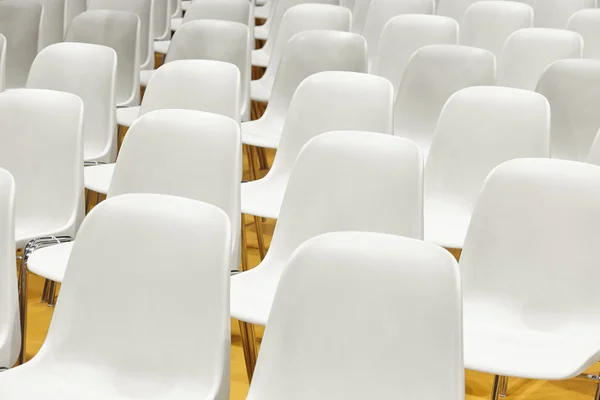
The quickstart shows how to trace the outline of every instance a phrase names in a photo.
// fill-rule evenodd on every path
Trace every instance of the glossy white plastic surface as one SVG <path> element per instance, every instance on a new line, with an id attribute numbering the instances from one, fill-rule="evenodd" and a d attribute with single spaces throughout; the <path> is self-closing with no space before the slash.
<path id="1" fill-rule="evenodd" d="M 169 4 L 171 0 L 153 0 L 153 36 L 154 40 L 164 40 L 169 38 L 171 33 L 171 15 L 170 4 Z"/>
<path id="2" fill-rule="evenodd" d="M 584 9 L 591 9 L 596 8 L 596 0 L 536 0 L 533 6 L 535 13 L 535 26 L 540 27 L 562 29 L 566 29 L 570 18 L 575 12 Z"/>
<path id="3" fill-rule="evenodd" d="M 82 182 L 83 166 L 83 102 L 76 96 L 69 93 L 45 90 L 27 89 L 15 89 L 0 93 L 0 168 L 4 168 L 12 174 L 16 183 L 16 210 L 15 219 L 17 248 L 21 248 L 31 239 L 52 235 L 74 235 L 78 213 L 83 211 L 83 186 Z"/>
<path id="4" fill-rule="evenodd" d="M 599 360 L 600 349 L 597 338 L 600 333 L 600 317 L 594 302 L 598 279 L 597 244 L 600 239 L 600 214 L 597 206 L 600 201 L 600 167 L 571 161 L 543 159 L 521 159 L 507 162 L 496 168 L 488 178 L 476 205 L 460 262 L 460 269 L 463 277 L 465 353 L 465 367 L 495 374 L 535 379 L 566 379 L 577 375 Z"/>
<path id="5" fill-rule="evenodd" d="M 76 17 L 67 33 L 65 41 L 70 42 L 78 42 L 109 46 L 116 52 L 118 61 L 117 66 L 116 87 L 115 92 L 117 106 L 139 105 L 139 71 L 140 67 L 139 46 L 139 18 L 131 12 L 108 10 L 97 10 L 85 12 Z"/>
<path id="6" fill-rule="evenodd" d="M 496 166 L 510 159 L 526 157 L 548 157 L 550 137 L 550 108 L 547 100 L 541 94 L 512 88 L 478 86 L 463 89 L 452 95 L 442 110 L 425 168 L 425 240 L 450 248 L 462 248 L 472 212 L 485 178 Z"/>
<path id="7" fill-rule="evenodd" d="M 394 0 L 372 0 L 367 13 L 362 33 L 367 41 L 368 49 L 368 60 L 369 70 L 371 70 L 374 60 L 378 53 L 380 39 L 385 26 L 393 17 L 404 14 L 433 14 L 435 5 L 433 0 L 404 0 L 400 1 Z"/>
<path id="8" fill-rule="evenodd" d="M 252 100 L 268 101 L 268 106 L 260 119 L 242 124 L 242 143 L 269 148 L 277 148 L 280 138 L 282 129 L 292 97 L 299 84 L 307 77 L 318 72 L 327 71 L 341 71 L 366 72 L 367 56 L 366 40 L 358 34 L 336 31 L 322 31 L 315 30 L 302 32 L 294 36 L 288 43 L 285 48 L 276 74 L 270 74 L 268 70 L 260 80 L 251 82 Z M 268 86 L 271 81 L 272 91 L 265 88 L 261 95 L 257 97 L 256 92 L 258 85 Z"/>
<path id="9" fill-rule="evenodd" d="M 65 0 L 65 13 L 64 24 L 63 31 L 65 36 L 72 22 L 77 16 L 86 11 L 87 5 L 88 0 Z"/>
<path id="10" fill-rule="evenodd" d="M 83 100 L 84 106 L 83 152 L 85 161 L 113 162 L 116 156 L 115 82 L 116 80 L 117 56 L 114 50 L 109 47 L 92 44 L 74 43 L 59 43 L 47 47 L 39 53 L 32 65 L 26 87 L 28 88 L 56 90 L 75 94 Z"/>
<path id="11" fill-rule="evenodd" d="M 269 251 L 263 261 L 257 267 L 231 277 L 231 313 L 233 318 L 265 326 L 268 319 L 274 295 L 281 275 L 293 251 L 306 240 L 323 233 L 339 231 L 362 231 L 388 233 L 417 238 L 421 238 L 423 234 L 423 159 L 415 144 L 407 140 L 379 133 L 365 132 L 338 132 L 324 133 L 310 140 L 301 150 L 291 174 Z"/>
<path id="12" fill-rule="evenodd" d="M 249 117 L 251 68 L 250 61 L 250 41 L 248 27 L 242 23 L 229 21 L 215 20 L 196 20 L 187 23 L 175 32 L 165 59 L 165 64 L 177 60 L 201 59 L 228 62 L 237 66 L 241 73 L 240 107 L 242 115 Z M 155 71 L 141 71 L 141 85 L 145 87 Z"/>
<path id="13" fill-rule="evenodd" d="M 517 31 L 510 35 L 505 45 L 502 55 L 499 60 L 498 71 L 498 85 L 530 90 L 534 90 L 543 71 L 553 62 L 561 59 L 574 58 L 582 58 L 583 52 L 583 38 L 577 33 L 565 30 L 542 28 L 525 28 Z"/>
<path id="14" fill-rule="evenodd" d="M 473 4 L 480 0 L 436 0 L 436 14 L 443 16 L 449 17 L 455 19 L 460 25 L 463 22 L 466 10 Z"/>
<path id="15" fill-rule="evenodd" d="M 335 232 L 321 235 L 304 242 L 293 254 L 278 287 L 249 394 L 247 400 L 312 399 L 347 400 L 382 399 L 464 399 L 464 380 L 460 276 L 456 262 L 445 249 L 413 239 L 376 233 L 354 232 Z M 438 372 L 431 377 L 430 368 L 434 363 Z M 307 326 L 315 327 L 309 336 L 306 331 Z"/>
<path id="16" fill-rule="evenodd" d="M 450 18 L 432 15 L 409 15 L 398 15 L 389 20 L 382 31 L 377 52 L 372 64 L 371 73 L 384 77 L 392 82 L 396 94 L 408 63 L 415 51 L 427 45 L 438 44 L 458 44 L 459 28 L 457 22 Z"/>
<path id="17" fill-rule="evenodd" d="M 140 22 L 139 29 L 140 57 L 140 68 L 143 70 L 154 68 L 154 63 L 152 17 L 152 0 L 89 0 L 88 10 L 108 10 L 125 11 L 133 13 L 138 16 Z"/>
<path id="18" fill-rule="evenodd" d="M 73 247 L 68 269 L 45 342 L 35 357 L 27 363 L 0 374 L 0 397 L 4 400 L 32 400 L 44 397 L 57 400 L 106 399 L 120 400 L 161 398 L 169 400 L 228 399 L 230 331 L 228 307 L 230 228 L 226 214 L 216 207 L 199 201 L 170 196 L 150 194 L 131 194 L 113 197 L 96 206 L 85 219 Z"/>
<path id="19" fill-rule="evenodd" d="M 466 10 L 461 26 L 460 39 L 461 44 L 485 49 L 493 53 L 498 59 L 501 57 L 504 46 L 509 36 L 514 32 L 520 29 L 529 28 L 533 26 L 534 16 L 533 8 L 527 4 L 515 1 L 497 0 L 487 0 L 485 1 L 477 1 Z"/>
<path id="20" fill-rule="evenodd" d="M 584 44 L 583 54 L 584 58 L 600 59 L 600 10 L 596 9 L 586 9 L 578 11 L 572 15 L 568 22 L 568 29 L 578 33 L 583 37 L 585 45 Z"/>
<path id="21" fill-rule="evenodd" d="M 409 61 L 397 94 L 394 109 L 394 135 L 407 138 L 417 143 L 426 158 L 430 149 L 439 116 L 444 105 L 451 95 L 461 89 L 472 86 L 495 85 L 496 67 L 495 58 L 490 52 L 482 49 L 457 45 L 430 45 L 417 50 L 412 56 Z"/>
<path id="22" fill-rule="evenodd" d="M 174 18 L 180 17 L 182 13 L 182 0 L 171 0 L 170 3 L 171 17 Z"/>
<path id="23" fill-rule="evenodd" d="M 7 45 L 6 41 L 6 37 L 0 33 L 0 92 L 4 91 L 6 87 L 6 49 Z"/>
<path id="24" fill-rule="evenodd" d="M 0 368 L 10 368 L 16 363 L 21 347 L 20 322 L 15 255 L 15 206 L 14 202 L 15 196 L 15 183 L 10 173 L 0 168 L 0 225 L 1 229 L 0 250 L 0 362 Z"/>
<path id="25" fill-rule="evenodd" d="M 0 1 L 0 33 L 5 36 L 6 40 L 6 88 L 15 88 L 24 87 L 26 82 L 30 67 L 38 51 L 38 40 L 40 29 L 42 11 L 42 7 L 40 4 L 18 0 L 7 0 L 5 1 Z"/>
<path id="26" fill-rule="evenodd" d="M 298 33 L 311 30 L 330 30 L 349 31 L 352 17 L 351 13 L 348 9 L 335 5 L 335 0 L 325 0 L 321 2 L 331 4 L 321 4 L 311 3 L 315 0 L 280 0 L 277 4 L 277 14 L 273 18 L 281 20 L 273 22 L 270 35 L 263 47 L 252 52 L 252 65 L 269 68 L 271 74 L 277 71 L 283 50 L 291 38 Z"/>
<path id="27" fill-rule="evenodd" d="M 66 10 L 66 0 L 16 0 L 19 1 L 23 1 L 34 2 L 42 5 L 43 9 L 39 31 L 38 51 L 54 43 L 62 42 L 64 38 L 64 29 Z M 28 30 L 29 27 L 20 26 L 22 30 Z"/>
<path id="28" fill-rule="evenodd" d="M 551 64 L 541 76 L 536 91 L 548 99 L 552 111 L 551 116 L 551 154 L 553 158 L 559 158 L 577 161 L 583 161 L 587 160 L 592 143 L 600 126 L 600 115 L 597 111 L 597 104 L 600 104 L 600 60 L 561 60 Z"/>
<path id="29" fill-rule="evenodd" d="M 294 94 L 282 132 L 281 141 L 272 166 L 264 178 L 248 182 L 242 184 L 242 212 L 268 218 L 278 218 L 280 208 L 290 174 L 299 152 L 310 139 L 324 132 L 331 131 L 363 131 L 391 133 L 392 123 L 393 89 L 388 81 L 382 78 L 370 75 L 350 72 L 331 72 L 318 73 L 310 76 L 302 82 Z"/>

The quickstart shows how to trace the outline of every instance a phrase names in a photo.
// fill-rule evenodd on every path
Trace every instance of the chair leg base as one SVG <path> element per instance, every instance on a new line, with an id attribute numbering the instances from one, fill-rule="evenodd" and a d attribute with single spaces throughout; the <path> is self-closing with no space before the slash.
<path id="1" fill-rule="evenodd" d="M 239 325 L 246 366 L 248 381 L 251 382 L 255 368 L 257 359 L 258 353 L 256 346 L 256 337 L 254 327 L 253 325 L 243 321 L 239 321 Z"/>
<path id="2" fill-rule="evenodd" d="M 506 397 L 506 393 L 508 378 L 504 376 L 495 375 L 494 377 L 492 389 L 491 400 L 498 400 L 502 397 Z"/>

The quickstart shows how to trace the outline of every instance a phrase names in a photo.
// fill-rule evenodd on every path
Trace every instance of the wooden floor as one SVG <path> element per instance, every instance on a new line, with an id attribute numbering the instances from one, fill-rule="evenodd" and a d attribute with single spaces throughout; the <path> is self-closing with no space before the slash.
<path id="1" fill-rule="evenodd" d="M 592 400 L 595 390 L 595 385 L 589 382 L 576 380 L 554 382 L 548 381 L 535 381 L 519 379 L 510 379 L 509 384 L 509 393 L 507 399 L 522 400 Z M 29 295 L 28 333 L 27 344 L 27 359 L 33 357 L 39 349 L 46 335 L 53 310 L 45 304 L 40 303 L 40 297 L 43 284 L 43 280 L 37 276 L 31 275 Z M 245 370 L 245 366 L 237 322 L 232 319 L 231 379 L 231 400 L 244 400 L 248 390 L 248 384 Z M 488 399 L 491 392 L 492 376 L 467 370 L 466 377 L 466 400 Z M 259 262 L 255 231 L 251 219 L 247 218 L 250 266 L 256 266 Z M 269 220 L 265 223 L 264 232 L 266 241 L 268 246 L 271 238 L 275 220 Z M 430 374 L 444 373 L 436 370 L 436 366 L 432 364 Z M 595 373 L 600 372 L 600 364 L 588 371 Z M 272 161 L 272 154 L 269 154 L 268 160 Z M 256 334 L 261 335 L 263 330 L 259 330 Z"/>

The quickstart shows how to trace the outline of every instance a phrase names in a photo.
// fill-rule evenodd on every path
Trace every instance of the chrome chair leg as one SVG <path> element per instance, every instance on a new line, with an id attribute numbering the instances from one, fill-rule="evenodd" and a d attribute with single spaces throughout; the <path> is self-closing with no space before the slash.
<path id="1" fill-rule="evenodd" d="M 46 279 L 45 280 L 44 287 L 42 292 L 41 299 L 41 303 L 43 303 L 48 301 L 48 291 L 50 283 L 50 280 Z"/>
<path id="2" fill-rule="evenodd" d="M 249 384 L 252 380 L 252 379 L 257 359 L 258 353 L 256 345 L 256 339 L 254 327 L 252 324 L 243 321 L 239 321 L 239 325 L 246 366 L 247 373 Z"/>
<path id="3" fill-rule="evenodd" d="M 261 261 L 263 260 L 266 254 L 266 248 L 265 246 L 263 233 L 262 226 L 262 220 L 259 216 L 254 216 L 254 220 L 256 231 L 257 240 L 259 253 Z"/>
<path id="4" fill-rule="evenodd" d="M 503 376 L 502 376 L 500 380 L 499 396 L 500 398 L 504 398 L 507 396 L 508 378 L 509 377 Z"/>

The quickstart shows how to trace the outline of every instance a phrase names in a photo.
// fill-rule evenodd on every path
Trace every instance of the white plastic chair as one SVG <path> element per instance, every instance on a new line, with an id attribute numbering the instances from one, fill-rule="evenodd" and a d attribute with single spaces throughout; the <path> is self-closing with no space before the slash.
<path id="1" fill-rule="evenodd" d="M 194 200 L 171 196 L 147 194 L 119 195 L 98 205 L 88 216 L 82 225 L 69 260 L 69 267 L 47 337 L 39 353 L 28 363 L 0 374 L 0 397 L 4 400 L 31 400 L 50 395 L 62 400 L 101 399 L 127 400 L 158 397 L 169 400 L 213 399 L 228 400 L 230 329 L 228 306 L 230 227 L 226 213 L 214 206 Z"/>
<path id="2" fill-rule="evenodd" d="M 0 93 L 0 142 L 0 168 L 4 168 L 12 174 L 16 183 L 15 248 L 24 248 L 24 260 L 21 264 L 20 285 L 20 295 L 22 323 L 26 321 L 27 277 L 26 260 L 29 246 L 36 242 L 34 239 L 53 237 L 73 237 L 79 221 L 79 217 L 83 215 L 83 137 L 82 133 L 83 117 L 83 103 L 78 97 L 70 93 L 45 90 L 25 89 L 15 89 Z M 22 324 L 21 333 L 25 337 L 26 329 Z M 22 340 L 23 356 L 26 340 Z M 50 239 L 54 242 L 60 239 Z"/>
<path id="3" fill-rule="evenodd" d="M 583 52 L 583 38 L 577 33 L 565 30 L 542 28 L 526 28 L 517 31 L 510 35 L 505 45 L 498 67 L 498 85 L 529 90 L 534 90 L 543 71 L 553 62 L 561 59 L 574 58 L 582 58 Z"/>
<path id="4" fill-rule="evenodd" d="M 429 399 L 440 398 L 456 400 L 464 400 L 464 376 L 462 338 L 462 309 L 459 271 L 455 260 L 445 249 L 413 239 L 376 233 L 354 232 L 339 232 L 320 235 L 305 242 L 294 252 L 277 288 L 270 319 L 262 343 L 256 371 L 247 400 L 307 399 L 354 400 L 373 398 Z M 437 375 L 432 378 L 430 374 L 431 365 L 436 365 Z M 307 326 L 312 327 L 309 335 L 306 331 Z"/>
<path id="5" fill-rule="evenodd" d="M 253 100 L 268 102 L 268 106 L 260 119 L 248 122 L 242 123 L 242 140 L 244 144 L 268 148 L 277 148 L 281 136 L 281 132 L 292 97 L 299 84 L 307 77 L 318 72 L 327 71 L 339 71 L 366 72 L 367 56 L 366 40 L 358 34 L 338 31 L 320 31 L 314 30 L 302 32 L 296 35 L 289 41 L 284 50 L 276 74 L 266 71 L 264 76 L 259 80 L 251 81 L 251 96 Z"/>
<path id="6" fill-rule="evenodd" d="M 263 19 L 267 19 L 268 17 L 273 4 L 277 1 L 276 0 L 272 1 L 261 1 L 265 4 L 259 4 L 262 2 L 259 0 L 260 1 L 256 1 L 256 5 L 254 14 L 255 18 Z"/>
<path id="7" fill-rule="evenodd" d="M 39 29 L 38 52 L 50 45 L 63 41 L 65 29 L 66 0 L 16 0 L 19 1 L 31 1 L 42 5 L 43 9 Z M 21 30 L 28 30 L 30 27 L 21 26 Z"/>
<path id="8" fill-rule="evenodd" d="M 461 89 L 472 86 L 490 86 L 495 84 L 496 67 L 494 55 L 483 49 L 457 45 L 430 45 L 417 50 L 411 57 L 407 66 L 397 94 L 394 109 L 394 135 L 404 137 L 417 143 L 426 159 L 434 137 L 436 125 L 444 104 L 454 93 Z"/>
<path id="9" fill-rule="evenodd" d="M 170 4 L 171 14 L 171 18 L 177 18 L 181 17 L 182 13 L 182 0 L 171 0 Z"/>
<path id="10" fill-rule="evenodd" d="M 369 71 L 371 71 L 373 64 L 378 52 L 380 39 L 385 26 L 393 17 L 404 14 L 433 14 L 435 5 L 433 0 L 404 0 L 400 1 L 394 0 L 372 0 L 367 13 L 362 33 L 367 42 L 368 48 L 368 59 Z"/>
<path id="11" fill-rule="evenodd" d="M 152 0 L 89 0 L 88 10 L 106 10 L 125 11 L 133 13 L 138 16 L 140 23 L 139 33 L 140 53 L 140 68 L 143 70 L 154 68 L 154 54 L 153 50 L 154 38 L 152 24 L 153 19 L 152 8 Z"/>
<path id="12" fill-rule="evenodd" d="M 571 16 L 568 23 L 568 29 L 578 33 L 583 37 L 585 45 L 583 51 L 583 57 L 585 58 L 600 59 L 600 10 L 596 9 L 586 9 L 578 11 Z"/>
<path id="13" fill-rule="evenodd" d="M 415 144 L 407 140 L 379 133 L 348 131 L 338 131 L 321 134 L 309 141 L 299 154 L 289 179 L 278 222 L 275 229 L 270 249 L 263 261 L 254 268 L 231 277 L 231 314 L 233 318 L 252 324 L 265 325 L 267 321 L 280 277 L 293 251 L 306 240 L 323 233 L 339 231 L 362 231 L 388 233 L 417 238 L 422 238 L 422 206 L 423 161 L 420 152 Z M 254 356 L 251 351 L 253 338 L 251 333 L 244 344 L 249 376 L 251 376 Z M 247 328 L 248 324 L 241 324 L 242 331 Z"/>
<path id="14" fill-rule="evenodd" d="M 514 376 L 532 379 L 561 380 L 575 377 L 600 359 L 597 337 L 600 333 L 600 316 L 594 303 L 599 276 L 597 265 L 597 244 L 600 239 L 600 216 L 597 205 L 600 201 L 600 167 L 564 160 L 536 159 L 521 159 L 506 162 L 495 169 L 487 179 L 476 205 L 460 262 L 463 283 L 465 368 L 503 376 Z M 492 399 L 497 399 L 497 375 Z"/>
<path id="15" fill-rule="evenodd" d="M 222 209 L 228 216 L 231 223 L 231 270 L 237 269 L 239 261 L 240 212 L 241 148 L 238 124 L 234 120 L 220 115 L 190 110 L 157 110 L 140 117 L 132 126 L 123 143 L 108 194 L 108 198 L 129 193 L 152 193 L 179 196 L 206 202 Z M 28 265 L 30 271 L 54 282 L 63 282 L 73 242 L 38 249 L 29 256 Z"/>
<path id="16" fill-rule="evenodd" d="M 175 31 L 184 24 L 191 21 L 199 19 L 213 19 L 230 21 L 242 23 L 247 25 L 249 24 L 250 10 L 251 6 L 249 0 L 199 0 L 193 2 L 185 14 L 183 18 L 176 18 L 171 21 L 171 29 Z"/>
<path id="17" fill-rule="evenodd" d="M 170 38 L 171 32 L 171 13 L 170 2 L 175 0 L 153 0 L 153 38 L 160 41 L 165 40 Z"/>
<path id="18" fill-rule="evenodd" d="M 352 21 L 351 32 L 356 33 L 362 33 L 364 26 L 369 7 L 372 0 L 354 0 L 351 8 L 353 17 Z"/>
<path id="19" fill-rule="evenodd" d="M 84 104 L 83 156 L 85 161 L 112 162 L 116 156 L 116 124 L 115 87 L 117 63 L 117 55 L 113 49 L 105 46 L 83 43 L 59 43 L 47 47 L 39 53 L 32 65 L 26 88 L 57 90 L 74 94 L 81 98 Z"/>
<path id="20" fill-rule="evenodd" d="M 534 2 L 535 19 L 534 23 L 536 27 L 566 29 L 568 24 L 568 21 L 574 13 L 580 10 L 589 8 L 591 9 L 596 8 L 596 0 L 538 0 Z"/>
<path id="21" fill-rule="evenodd" d="M 323 4 L 315 3 L 306 3 L 306 0 L 280 0 L 277 6 L 277 13 L 283 13 L 283 15 L 275 16 L 276 20 L 273 22 L 270 35 L 263 47 L 252 52 L 252 65 L 277 69 L 283 50 L 291 38 L 298 33 L 311 30 L 330 30 L 349 31 L 352 17 L 348 9 L 335 5 L 335 1 L 323 0 Z"/>
<path id="22" fill-rule="evenodd" d="M 461 26 L 464 19 L 465 13 L 470 6 L 480 0 L 436 0 L 436 14 L 443 16 L 449 17 L 455 19 Z"/>
<path id="23" fill-rule="evenodd" d="M 15 183 L 10 173 L 0 168 L 0 226 L 2 230 L 0 244 L 1 261 L 0 266 L 0 283 L 2 287 L 0 291 L 0 343 L 0 370 L 11 368 L 16 362 L 19 355 L 21 343 L 17 281 L 15 257 Z"/>
<path id="24" fill-rule="evenodd" d="M 7 55 L 6 64 L 6 88 L 14 88 L 23 87 L 26 82 L 30 67 L 38 51 L 38 40 L 40 29 L 42 11 L 42 7 L 40 4 L 18 0 L 6 0 L 0 2 L 0 34 L 4 35 L 6 39 L 6 51 Z"/>
<path id="25" fill-rule="evenodd" d="M 561 60 L 551 64 L 541 76 L 536 91 L 548 99 L 552 112 L 551 117 L 551 154 L 553 158 L 559 158 L 577 161 L 585 161 L 588 157 L 590 149 L 600 125 L 600 116 L 596 109 L 596 104 L 600 104 L 600 60 Z"/>
<path id="26" fill-rule="evenodd" d="M 87 43 L 107 46 L 112 48 L 117 53 L 116 100 L 116 106 L 122 106 L 139 105 L 140 92 L 139 87 L 140 64 L 139 47 L 139 18 L 131 12 L 107 10 L 97 10 L 84 12 L 74 19 L 64 41 Z"/>
<path id="27" fill-rule="evenodd" d="M 242 184 L 242 213 L 269 218 L 278 218 L 282 201 L 292 168 L 301 149 L 312 138 L 324 132 L 345 130 L 379 132 L 388 134 L 392 132 L 393 89 L 386 79 L 370 75 L 350 72 L 329 71 L 317 73 L 306 78 L 298 87 L 291 101 L 287 117 L 282 130 L 281 141 L 271 168 L 264 178 Z"/>
<path id="28" fill-rule="evenodd" d="M 526 4 L 514 1 L 498 0 L 488 0 L 484 1 L 477 1 L 466 10 L 461 26 L 460 44 L 466 45 L 485 49 L 493 53 L 498 59 L 501 57 L 504 46 L 509 36 L 514 32 L 520 29 L 529 28 L 533 27 L 534 13 L 533 8 Z"/>
<path id="29" fill-rule="evenodd" d="M 525 157 L 549 157 L 550 137 L 550 107 L 547 100 L 540 94 L 513 88 L 480 86 L 463 89 L 452 95 L 442 110 L 425 168 L 425 240 L 450 248 L 462 248 L 474 205 L 485 178 L 493 168 L 507 160 Z"/>
<path id="30" fill-rule="evenodd" d="M 6 48 L 7 46 L 6 41 L 6 37 L 0 33 L 0 92 L 4 91 L 6 86 Z"/>
<path id="31" fill-rule="evenodd" d="M 119 109 L 117 115 L 117 122 L 123 126 L 131 126 L 137 118 L 151 111 L 162 109 L 184 109 L 211 112 L 229 117 L 239 122 L 240 118 L 239 100 L 240 82 L 240 72 L 234 64 L 209 60 L 180 60 L 171 62 L 160 67 L 150 81 L 145 93 L 141 106 Z M 105 165 L 91 166 L 85 168 L 85 187 L 95 192 L 107 194 L 114 167 L 114 163 Z M 119 118 L 119 111 L 123 112 Z"/>
<path id="32" fill-rule="evenodd" d="M 66 35 L 71 25 L 73 20 L 79 15 L 87 10 L 87 4 L 88 0 L 65 0 L 65 14 L 63 31 L 63 35 Z"/>
<path id="33" fill-rule="evenodd" d="M 382 31 L 377 52 L 372 64 L 371 73 L 384 77 L 391 81 L 394 86 L 394 93 L 397 93 L 401 81 L 410 58 L 415 51 L 427 45 L 438 44 L 458 44 L 459 28 L 457 22 L 450 18 L 432 15 L 399 15 L 389 20 Z"/>
<path id="34" fill-rule="evenodd" d="M 238 22 L 215 20 L 197 20 L 187 23 L 175 32 L 164 62 L 166 64 L 177 60 L 196 59 L 214 60 L 232 63 L 237 66 L 241 74 L 240 108 L 243 120 L 248 120 L 250 116 L 250 87 L 251 75 L 249 30 L 247 26 Z M 141 71 L 140 82 L 142 86 L 146 86 L 156 70 Z"/>

